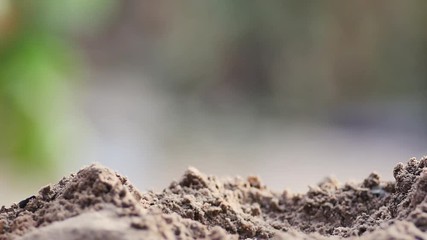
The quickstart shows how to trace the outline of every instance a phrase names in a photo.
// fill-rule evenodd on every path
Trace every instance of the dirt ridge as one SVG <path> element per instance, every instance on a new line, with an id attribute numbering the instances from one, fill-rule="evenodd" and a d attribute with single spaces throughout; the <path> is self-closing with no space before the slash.
<path id="1" fill-rule="evenodd" d="M 377 173 L 372 173 L 359 184 L 350 183 L 340 184 L 335 180 L 327 178 L 304 194 L 293 194 L 286 191 L 279 193 L 268 189 L 258 177 L 220 179 L 200 172 L 194 168 L 189 168 L 179 181 L 173 181 L 164 191 L 141 193 L 124 177 L 107 168 L 97 164 L 90 165 L 76 173 L 62 179 L 56 184 L 43 187 L 38 194 L 10 207 L 3 206 L 0 210 L 0 240 L 13 239 L 160 239 L 280 239 L 427 239 L 427 157 L 418 160 L 412 157 L 406 164 L 400 163 L 393 169 L 394 181 L 382 181 Z"/>

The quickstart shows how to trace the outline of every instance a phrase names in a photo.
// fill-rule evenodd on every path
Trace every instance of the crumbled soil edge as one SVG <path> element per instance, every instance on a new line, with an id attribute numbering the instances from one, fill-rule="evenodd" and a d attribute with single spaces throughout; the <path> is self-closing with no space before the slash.
<path id="1" fill-rule="evenodd" d="M 193 168 L 189 168 L 180 181 L 171 183 L 169 187 L 158 193 L 153 192 L 141 193 L 132 186 L 126 178 L 100 165 L 91 165 L 68 177 L 62 179 L 59 183 L 42 188 L 38 194 L 8 208 L 3 206 L 0 210 L 0 240 L 11 239 L 208 239 L 304 239 L 350 239 L 354 238 L 369 239 L 427 239 L 427 157 L 420 160 L 412 159 L 405 165 L 400 162 L 393 170 L 395 182 L 382 182 L 379 176 L 373 173 L 359 184 L 348 183 L 341 185 L 333 179 L 327 179 L 304 194 L 278 193 L 267 189 L 257 177 L 225 179 L 219 179 L 214 176 L 208 176 Z"/>

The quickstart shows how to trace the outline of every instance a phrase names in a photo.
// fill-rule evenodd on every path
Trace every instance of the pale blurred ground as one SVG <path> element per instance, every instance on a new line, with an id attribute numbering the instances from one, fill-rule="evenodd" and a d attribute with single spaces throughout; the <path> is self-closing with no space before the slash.
<path id="1" fill-rule="evenodd" d="M 272 189 L 279 191 L 289 189 L 295 192 L 303 192 L 327 176 L 335 176 L 342 182 L 349 180 L 360 181 L 372 171 L 378 172 L 386 180 L 392 180 L 392 170 L 395 164 L 401 161 L 407 161 L 411 156 L 420 157 L 424 154 L 427 140 L 424 135 L 407 129 L 399 129 L 401 123 L 394 114 L 383 110 L 388 107 L 380 105 L 376 111 L 379 116 L 373 126 L 357 129 L 315 124 L 309 121 L 292 121 L 286 122 L 276 119 L 262 118 L 249 114 L 230 114 L 216 115 L 202 109 L 186 109 L 143 82 L 128 73 L 115 72 L 101 74 L 79 93 L 80 114 L 90 122 L 91 136 L 90 143 L 75 156 L 80 159 L 68 164 L 58 171 L 65 175 L 95 161 L 116 170 L 129 178 L 141 190 L 160 190 L 165 187 L 173 180 L 178 179 L 188 166 L 193 166 L 206 173 L 221 176 L 239 176 L 258 175 Z M 59 177 L 16 185 L 25 191 L 10 191 L 11 183 L 10 178 L 1 180 L 1 194 L 3 203 L 18 201 L 35 192 L 41 185 L 57 182 Z M 422 123 L 408 122 L 411 126 Z M 408 112 L 409 117 L 415 113 Z M 406 111 L 404 105 L 402 111 Z"/>
<path id="2" fill-rule="evenodd" d="M 247 175 L 259 175 L 270 188 L 282 191 L 285 187 L 299 192 L 307 190 L 307 185 L 315 184 L 328 175 L 333 175 L 342 181 L 351 179 L 360 181 L 372 171 L 377 171 L 387 180 L 392 180 L 392 170 L 395 164 L 401 161 L 407 161 L 411 156 L 420 157 L 425 154 L 426 138 L 424 134 L 412 130 L 422 123 L 414 120 L 416 109 L 408 109 L 405 105 L 397 107 L 392 103 L 395 112 L 388 111 L 387 102 L 373 107 L 378 119 L 373 120 L 372 125 L 353 128 L 317 124 L 309 121 L 284 121 L 280 119 L 265 118 L 249 113 L 237 113 L 217 114 L 192 106 L 182 106 L 153 89 L 149 85 L 131 77 L 126 73 L 121 74 L 116 72 L 101 76 L 97 86 L 96 81 L 85 94 L 87 116 L 92 124 L 96 136 L 94 158 L 106 165 L 126 175 L 141 189 L 160 189 L 170 183 L 171 179 L 178 179 L 188 166 L 193 166 L 206 173 L 222 176 Z M 409 117 L 399 117 L 403 112 Z M 113 79 L 121 79 L 120 83 Z"/>
<path id="3" fill-rule="evenodd" d="M 0 205 L 16 202 L 36 193 L 41 186 L 59 181 L 61 177 L 93 162 L 99 162 L 125 175 L 141 190 L 153 189 L 160 190 L 181 176 L 189 165 L 206 173 L 220 176 L 257 175 L 272 189 L 280 191 L 286 188 L 301 193 L 327 176 L 333 175 L 343 182 L 349 180 L 360 181 L 374 170 L 390 181 L 394 165 L 426 154 L 427 78 L 427 31 L 424 27 L 424 2 L 380 1 L 374 4 L 369 1 L 349 1 L 348 5 L 335 1 L 305 5 L 296 1 L 261 3 L 254 1 L 203 3 L 190 1 L 180 4 L 170 1 L 157 1 L 124 1 L 117 5 L 102 25 L 81 32 L 82 24 L 73 25 L 71 33 L 59 33 L 57 28 L 47 31 L 48 36 L 62 37 L 78 63 L 70 66 L 82 74 L 64 75 L 63 79 L 49 73 L 50 65 L 40 67 L 48 74 L 37 75 L 32 86 L 38 86 L 36 79 L 50 79 L 55 87 L 47 87 L 46 106 L 38 104 L 37 97 L 45 96 L 44 91 L 33 95 L 33 88 L 24 89 L 18 96 L 28 95 L 27 103 L 41 120 L 43 130 L 54 134 L 33 139 L 44 142 L 48 155 L 15 155 L 8 152 L 0 156 Z M 19 125 L 10 127 L 16 113 L 9 108 L 7 82 L 20 81 L 20 77 L 2 78 L 3 67 L 0 63 L 0 151 L 15 134 L 21 134 Z M 66 16 L 67 11 L 53 1 L 45 0 L 46 6 L 56 6 L 56 17 Z M 79 14 L 88 15 L 87 9 L 82 7 L 67 24 L 77 21 Z M 0 52 L 0 60 L 8 62 L 10 56 Z M 47 163 L 41 156 L 49 156 Z M 27 64 L 24 53 L 23 66 Z M 0 34 L 2 20 L 0 10 Z"/>

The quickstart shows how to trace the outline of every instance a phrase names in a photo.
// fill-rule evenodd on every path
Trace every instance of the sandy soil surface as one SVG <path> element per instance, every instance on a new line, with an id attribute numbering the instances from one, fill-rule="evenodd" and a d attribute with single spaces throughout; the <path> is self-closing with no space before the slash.
<path id="1" fill-rule="evenodd" d="M 304 194 L 295 194 L 285 191 L 280 193 L 269 190 L 257 177 L 220 179 L 206 175 L 190 167 L 179 181 L 173 181 L 169 187 L 160 192 L 150 192 L 142 193 L 134 188 L 126 178 L 105 167 L 98 165 L 92 165 L 64 178 L 56 184 L 43 187 L 37 194 L 9 207 L 3 206 L 0 210 L 0 239 L 176 239 L 306 239 L 427 239 L 427 157 L 420 160 L 412 159 L 406 164 L 399 163 L 393 170 L 395 182 L 383 182 L 374 172 L 359 184 L 348 183 L 340 184 L 335 180 L 328 178 Z"/>

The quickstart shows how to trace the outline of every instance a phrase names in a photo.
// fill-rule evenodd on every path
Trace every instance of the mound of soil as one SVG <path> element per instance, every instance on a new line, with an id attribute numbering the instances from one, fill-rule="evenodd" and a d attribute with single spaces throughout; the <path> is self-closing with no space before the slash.
<path id="1" fill-rule="evenodd" d="M 419 160 L 411 159 L 406 165 L 399 163 L 393 171 L 396 182 L 383 182 L 377 174 L 373 173 L 359 184 L 346 183 L 342 185 L 331 179 L 327 179 L 304 194 L 279 193 L 267 189 L 257 177 L 222 179 L 206 175 L 193 168 L 189 168 L 180 181 L 172 182 L 169 187 L 160 192 L 151 192 L 141 193 L 132 186 L 126 178 L 101 165 L 92 165 L 62 179 L 56 184 L 43 187 L 38 194 L 7 208 L 3 206 L 0 211 L 0 239 L 125 239 L 210 239 L 214 240 L 229 239 L 344 239 L 427 239 L 427 157 Z"/>

